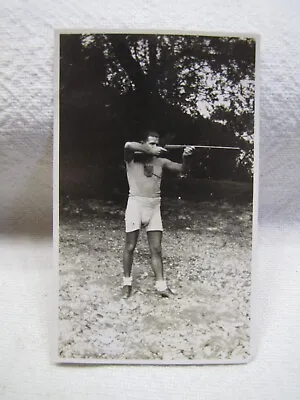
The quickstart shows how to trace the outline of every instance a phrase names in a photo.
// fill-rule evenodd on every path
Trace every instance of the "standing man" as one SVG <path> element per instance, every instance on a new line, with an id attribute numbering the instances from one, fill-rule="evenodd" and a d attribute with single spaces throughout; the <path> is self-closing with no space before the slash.
<path id="1" fill-rule="evenodd" d="M 161 202 L 161 191 L 160 191 L 162 175 L 165 169 L 179 173 L 185 174 L 188 168 L 187 161 L 187 157 L 191 155 L 194 149 L 191 145 L 185 148 L 182 157 L 182 163 L 175 163 L 166 158 L 159 157 L 167 151 L 159 145 L 159 135 L 153 131 L 147 131 L 142 142 L 126 142 L 124 149 L 124 157 L 126 166 L 129 189 L 129 194 L 127 206 L 125 214 L 126 236 L 125 247 L 123 257 L 123 266 L 124 270 L 123 285 L 123 296 L 129 298 L 132 292 L 132 277 L 131 275 L 134 251 L 137 243 L 140 229 L 145 226 L 147 235 L 151 257 L 151 263 L 156 279 L 155 287 L 158 293 L 164 297 L 168 297 L 173 294 L 168 287 L 164 278 L 163 269 L 161 245 L 163 228 L 162 224 L 160 208 Z"/>

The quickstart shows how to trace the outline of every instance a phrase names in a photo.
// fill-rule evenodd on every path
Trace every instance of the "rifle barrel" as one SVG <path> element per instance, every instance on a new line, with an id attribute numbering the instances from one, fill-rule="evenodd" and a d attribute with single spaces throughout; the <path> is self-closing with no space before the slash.
<path id="1" fill-rule="evenodd" d="M 196 145 L 165 145 L 164 147 L 167 149 L 173 149 L 184 148 L 190 146 L 192 146 L 196 148 L 200 148 L 215 149 L 227 149 L 238 150 L 242 150 L 238 147 L 234 147 L 222 146 L 214 146 Z"/>

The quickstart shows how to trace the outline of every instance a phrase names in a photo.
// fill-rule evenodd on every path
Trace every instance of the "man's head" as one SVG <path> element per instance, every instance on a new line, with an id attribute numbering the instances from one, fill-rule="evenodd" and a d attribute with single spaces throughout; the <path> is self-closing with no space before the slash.
<path id="1" fill-rule="evenodd" d="M 156 131 L 152 130 L 147 130 L 143 132 L 142 139 L 142 143 L 146 143 L 150 141 L 152 141 L 152 139 L 156 139 L 154 140 L 157 141 L 157 145 L 159 143 L 160 135 Z"/>
<path id="2" fill-rule="evenodd" d="M 148 130 L 144 132 L 142 139 L 142 143 L 145 143 L 151 146 L 158 146 L 159 144 L 160 137 L 158 133 L 156 131 Z"/>

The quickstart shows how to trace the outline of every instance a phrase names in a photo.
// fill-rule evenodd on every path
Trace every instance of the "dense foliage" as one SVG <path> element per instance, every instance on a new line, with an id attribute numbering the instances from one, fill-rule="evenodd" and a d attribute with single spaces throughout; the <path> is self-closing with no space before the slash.
<path id="1" fill-rule="evenodd" d="M 241 152 L 221 150 L 199 150 L 193 159 L 192 172 L 195 178 L 230 179 L 251 181 L 253 163 L 255 53 L 255 41 L 248 38 L 222 37 L 211 37 L 184 35 L 115 34 L 65 34 L 61 36 L 60 51 L 60 149 L 62 174 L 65 166 L 82 165 L 102 171 L 98 181 L 104 182 L 108 172 L 117 179 L 122 175 L 123 147 L 125 140 L 139 140 L 142 129 L 156 129 L 161 133 L 163 143 L 181 143 L 236 146 L 241 148 Z M 173 151 L 169 158 L 180 159 L 180 153 Z"/>

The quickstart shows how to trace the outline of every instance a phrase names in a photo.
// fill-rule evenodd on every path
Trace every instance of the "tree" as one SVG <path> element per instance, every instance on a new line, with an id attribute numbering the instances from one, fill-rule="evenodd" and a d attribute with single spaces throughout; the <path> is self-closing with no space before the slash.
<path id="1" fill-rule="evenodd" d="M 248 38 L 194 36 L 190 35 L 108 34 L 87 34 L 83 35 L 61 35 L 61 134 L 64 152 L 68 153 L 69 144 L 78 149 L 78 154 L 86 154 L 90 159 L 109 167 L 122 163 L 122 148 L 125 140 L 139 139 L 139 134 L 145 127 L 159 130 L 165 142 L 170 140 L 174 143 L 187 143 L 221 145 L 239 145 L 243 150 L 238 158 L 236 153 L 222 153 L 222 163 L 218 162 L 221 153 L 201 153 L 194 170 L 202 176 L 222 178 L 226 175 L 232 178 L 251 179 L 253 162 L 254 88 L 255 42 Z"/>

